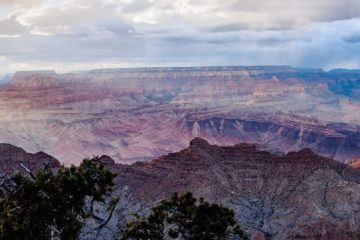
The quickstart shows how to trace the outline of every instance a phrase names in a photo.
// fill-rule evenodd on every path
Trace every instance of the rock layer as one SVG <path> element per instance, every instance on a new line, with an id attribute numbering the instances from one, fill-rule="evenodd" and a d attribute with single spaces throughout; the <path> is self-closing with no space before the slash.
<path id="1" fill-rule="evenodd" d="M 225 145 L 243 142 L 254 142 L 268 146 L 274 151 L 286 152 L 297 151 L 306 147 L 311 149 L 317 153 L 343 162 L 360 158 L 360 81 L 360 72 L 339 70 L 327 72 L 317 69 L 300 69 L 283 66 L 277 67 L 224 67 L 178 68 L 110 69 L 66 74 L 57 74 L 53 71 L 16 73 L 8 83 L 0 85 L 0 142 L 6 142 L 21 147 L 30 152 L 44 151 L 52 155 L 65 164 L 78 163 L 85 157 L 106 153 L 117 162 L 128 163 L 147 160 L 184 148 L 193 137 L 202 137 L 208 139 L 212 144 Z"/>

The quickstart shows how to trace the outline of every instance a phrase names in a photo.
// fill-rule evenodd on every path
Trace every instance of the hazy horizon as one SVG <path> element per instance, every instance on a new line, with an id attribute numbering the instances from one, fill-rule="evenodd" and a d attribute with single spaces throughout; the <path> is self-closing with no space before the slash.
<path id="1" fill-rule="evenodd" d="M 326 69 L 341 68 L 360 69 L 360 61 L 357 55 L 360 50 L 360 4 L 354 0 L 336 1 L 332 0 L 304 1 L 273 0 L 265 2 L 259 0 L 247 1 L 232 0 L 226 1 L 212 0 L 204 2 L 197 0 L 122 0 L 118 1 L 108 0 L 0 0 L 0 74 L 33 69 L 53 69 L 59 72 L 70 72 L 91 69 L 129 67 L 206 66 L 283 65 L 300 66 L 306 68 L 321 68 Z"/>
<path id="2" fill-rule="evenodd" d="M 49 68 L 37 69 L 36 68 L 23 70 L 20 69 L 16 71 L 4 73 L 0 73 L 0 77 L 3 76 L 12 75 L 18 72 L 55 72 L 55 74 L 60 74 L 77 73 L 93 71 L 100 70 L 114 70 L 121 69 L 119 70 L 135 69 L 133 70 L 140 69 L 148 69 L 175 68 L 173 69 L 180 68 L 178 69 L 185 68 L 190 68 L 188 69 L 197 68 L 240 68 L 245 67 L 243 68 L 262 67 L 286 67 L 298 69 L 321 70 L 325 72 L 329 72 L 339 70 L 351 71 L 355 71 L 360 70 L 360 68 L 347 68 L 337 67 L 329 69 L 318 67 L 306 67 L 286 65 L 204 65 L 182 66 L 177 65 L 161 66 L 149 66 L 145 65 L 143 66 L 132 66 L 134 67 L 129 66 L 109 67 L 97 68 L 93 68 L 73 70 L 58 70 Z"/>

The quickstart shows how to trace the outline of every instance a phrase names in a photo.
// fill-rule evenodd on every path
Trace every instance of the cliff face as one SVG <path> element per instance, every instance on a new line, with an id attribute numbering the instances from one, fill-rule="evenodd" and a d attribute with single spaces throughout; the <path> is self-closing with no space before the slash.
<path id="1" fill-rule="evenodd" d="M 117 164 L 110 157 L 102 156 L 101 161 L 112 171 L 118 174 L 116 178 L 116 189 L 114 194 L 121 197 L 120 201 L 108 226 L 103 230 L 99 239 L 109 240 L 114 239 L 126 221 L 132 218 L 132 213 L 146 214 L 149 208 L 158 201 L 176 192 L 192 191 L 197 197 L 203 197 L 210 201 L 221 203 L 233 209 L 240 224 L 249 231 L 254 239 L 272 239 L 276 240 L 295 239 L 324 240 L 354 240 L 354 234 L 360 230 L 360 171 L 349 166 L 317 155 L 308 149 L 290 153 L 281 156 L 260 150 L 258 145 L 250 144 L 240 144 L 230 147 L 223 147 L 212 145 L 200 138 L 196 138 L 191 141 L 189 148 L 146 162 L 140 162 L 130 165 Z M 59 166 L 56 160 L 43 153 L 29 154 L 18 148 L 5 144 L 0 144 L 0 169 L 9 173 L 15 169 L 19 169 L 18 165 L 22 161 L 33 169 L 40 167 L 43 162 L 51 159 L 54 168 Z M 89 221 L 82 231 L 81 239 L 95 239 L 94 223 Z"/>
<path id="2" fill-rule="evenodd" d="M 360 223 L 360 173 L 347 165 L 319 156 L 308 149 L 289 153 L 283 156 L 274 155 L 268 152 L 259 150 L 257 145 L 249 144 L 239 144 L 232 147 L 221 147 L 213 145 L 202 139 L 198 138 L 192 140 L 189 147 L 181 151 L 167 155 L 145 163 L 136 163 L 132 165 L 122 165 L 114 163 L 107 157 L 103 157 L 104 161 L 108 167 L 118 174 L 116 181 L 117 193 L 122 198 L 114 218 L 109 226 L 111 231 L 103 233 L 107 236 L 112 236 L 111 232 L 117 232 L 121 227 L 125 219 L 129 219 L 131 212 L 146 213 L 147 209 L 155 202 L 170 195 L 174 192 L 192 191 L 196 196 L 205 198 L 211 201 L 221 203 L 235 210 L 236 216 L 240 223 L 250 231 L 254 239 L 304 239 L 351 240 L 359 229 Z M 84 234 L 84 239 L 91 239 L 91 235 Z"/>
<path id="3" fill-rule="evenodd" d="M 85 157 L 106 153 L 118 162 L 129 163 L 151 159 L 186 147 L 189 141 L 195 137 L 207 138 L 212 144 L 224 145 L 235 144 L 239 142 L 254 142 L 268 146 L 273 150 L 285 152 L 296 151 L 306 147 L 311 149 L 317 153 L 341 161 L 360 159 L 360 119 L 359 86 L 360 72 L 339 71 L 326 72 L 316 69 L 299 69 L 283 66 L 279 67 L 227 67 L 112 69 L 66 74 L 57 74 L 51 71 L 39 72 L 22 72 L 15 74 L 9 83 L 0 85 L 0 142 L 7 142 L 21 147 L 30 152 L 45 151 L 66 164 L 78 163 Z"/>

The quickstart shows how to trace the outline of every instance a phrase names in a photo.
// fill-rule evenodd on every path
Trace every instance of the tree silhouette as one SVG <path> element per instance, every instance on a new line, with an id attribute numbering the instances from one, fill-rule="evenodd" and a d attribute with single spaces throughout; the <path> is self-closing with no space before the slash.
<path id="1" fill-rule="evenodd" d="M 248 239 L 235 220 L 233 211 L 220 205 L 208 203 L 202 197 L 198 200 L 193 197 L 191 193 L 188 192 L 183 195 L 174 194 L 169 200 L 163 200 L 156 206 L 152 208 L 149 216 L 143 219 L 136 214 L 134 220 L 128 223 L 118 239 L 122 240 L 155 240 L 172 239 L 195 240 L 205 240 L 236 239 L 243 240 Z"/>
<path id="2" fill-rule="evenodd" d="M 118 198 L 113 198 L 108 205 L 109 215 L 105 220 L 95 214 L 93 205 L 97 202 L 104 202 L 106 197 L 113 189 L 114 184 L 113 180 L 115 175 L 104 168 L 96 156 L 92 159 L 85 159 L 80 166 L 62 167 L 54 172 L 46 163 L 44 168 L 35 174 L 22 163 L 22 167 L 29 173 L 29 177 L 22 174 L 18 173 L 8 178 L 4 177 L 0 187 L 0 239 L 7 240 L 31 240 L 35 239 L 40 240 L 57 239 L 70 240 L 77 239 L 81 228 L 84 224 L 85 219 L 92 217 L 100 222 L 98 232 L 108 222 L 113 212 L 118 201 Z"/>

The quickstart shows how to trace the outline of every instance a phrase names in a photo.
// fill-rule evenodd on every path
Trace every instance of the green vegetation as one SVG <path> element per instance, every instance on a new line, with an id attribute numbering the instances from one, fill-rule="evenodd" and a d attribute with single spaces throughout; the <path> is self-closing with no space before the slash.
<path id="1" fill-rule="evenodd" d="M 79 167 L 72 166 L 68 168 L 62 166 L 58 171 L 53 172 L 47 163 L 41 171 L 34 174 L 25 165 L 21 166 L 29 173 L 29 177 L 19 173 L 9 178 L 4 178 L 0 187 L 0 239 L 5 240 L 44 240 L 53 239 L 70 240 L 77 239 L 81 228 L 84 224 L 85 219 L 92 217 L 101 223 L 96 230 L 100 231 L 110 219 L 118 201 L 118 198 L 113 198 L 107 205 L 109 213 L 106 219 L 101 218 L 93 213 L 95 202 L 105 202 L 105 198 L 113 189 L 115 175 L 108 171 L 99 162 L 97 157 L 91 159 L 85 159 Z"/>
<path id="2" fill-rule="evenodd" d="M 220 205 L 208 203 L 201 198 L 197 200 L 189 192 L 183 195 L 174 194 L 169 200 L 163 200 L 156 206 L 152 208 L 149 216 L 145 218 L 141 218 L 135 214 L 135 219 L 129 223 L 127 225 L 119 238 L 121 240 L 155 240 L 172 239 L 195 240 L 207 240 L 236 239 L 243 240 L 248 239 L 235 220 L 233 211 Z"/>
<path id="3" fill-rule="evenodd" d="M 0 240 L 52 240 L 56 239 L 63 240 L 74 240 L 79 238 L 80 231 L 88 218 L 94 218 L 99 224 L 96 230 L 98 235 L 103 228 L 108 223 L 119 200 L 118 198 L 109 198 L 114 186 L 114 174 L 105 169 L 97 157 L 90 159 L 85 159 L 80 166 L 62 167 L 54 172 L 46 163 L 44 168 L 35 174 L 25 166 L 21 166 L 29 173 L 29 177 L 19 173 L 8 178 L 3 174 L 0 186 Z M 120 240 L 153 240 L 174 239 L 193 240 L 248 239 L 235 220 L 233 211 L 220 205 L 208 203 L 203 199 L 195 199 L 190 192 L 183 195 L 174 194 L 170 199 L 161 201 L 158 205 L 152 208 L 149 216 L 144 219 L 135 214 L 135 219 L 127 224 L 119 237 Z M 107 207 L 108 214 L 105 219 L 94 214 L 94 207 L 96 203 L 101 203 Z"/>

